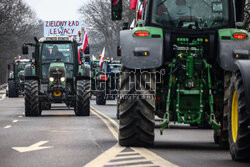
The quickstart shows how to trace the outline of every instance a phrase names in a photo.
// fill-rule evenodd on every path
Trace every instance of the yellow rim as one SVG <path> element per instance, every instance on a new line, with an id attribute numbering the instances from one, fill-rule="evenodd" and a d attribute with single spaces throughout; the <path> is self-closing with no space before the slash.
<path id="1" fill-rule="evenodd" d="M 58 90 L 57 90 L 53 92 L 53 95 L 56 97 L 58 97 L 62 95 L 62 92 Z"/>
<path id="2" fill-rule="evenodd" d="M 231 121 L 232 137 L 235 144 L 237 140 L 238 130 L 238 103 L 236 90 L 233 95 L 232 106 L 231 117 Z"/>

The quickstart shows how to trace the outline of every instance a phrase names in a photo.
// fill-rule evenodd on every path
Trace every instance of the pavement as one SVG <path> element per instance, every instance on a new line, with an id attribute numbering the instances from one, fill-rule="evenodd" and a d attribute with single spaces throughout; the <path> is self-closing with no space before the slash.
<path id="1" fill-rule="evenodd" d="M 155 129 L 155 145 L 149 148 L 131 147 L 122 147 L 117 144 L 119 123 L 116 117 L 116 101 L 107 101 L 107 105 L 103 106 L 96 105 L 95 100 L 91 100 L 91 113 L 89 117 L 76 117 L 73 110 L 67 109 L 65 105 L 53 105 L 51 110 L 43 112 L 41 117 L 24 117 L 24 100 L 22 96 L 18 98 L 7 98 L 0 92 L 0 167 L 46 167 L 51 166 L 74 167 L 91 166 L 95 167 L 102 166 L 108 167 L 117 166 L 140 166 L 147 167 L 168 166 L 170 167 L 175 166 L 194 167 L 207 166 L 244 167 L 250 166 L 250 164 L 232 161 L 228 150 L 221 149 L 219 146 L 213 143 L 213 130 L 202 130 L 182 125 L 176 125 L 172 124 L 170 129 L 165 130 L 162 136 L 158 128 Z"/>

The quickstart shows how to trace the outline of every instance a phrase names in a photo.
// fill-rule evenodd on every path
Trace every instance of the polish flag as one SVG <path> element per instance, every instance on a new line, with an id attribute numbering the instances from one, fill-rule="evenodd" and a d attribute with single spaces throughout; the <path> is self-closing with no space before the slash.
<path id="1" fill-rule="evenodd" d="M 137 5 L 137 0 L 130 0 L 130 10 L 135 10 Z"/>
<path id="2" fill-rule="evenodd" d="M 83 52 L 83 54 L 85 50 L 88 45 L 88 38 L 86 29 L 85 27 L 84 34 L 83 43 L 81 48 Z"/>
<path id="3" fill-rule="evenodd" d="M 78 58 L 80 65 L 82 63 L 81 60 L 81 48 L 78 47 Z"/>
<path id="4" fill-rule="evenodd" d="M 104 62 L 105 50 L 105 46 L 102 52 L 99 64 L 102 69 L 103 60 Z"/>
<path id="5" fill-rule="evenodd" d="M 114 0 L 113 3 L 113 5 L 115 5 L 121 0 Z"/>

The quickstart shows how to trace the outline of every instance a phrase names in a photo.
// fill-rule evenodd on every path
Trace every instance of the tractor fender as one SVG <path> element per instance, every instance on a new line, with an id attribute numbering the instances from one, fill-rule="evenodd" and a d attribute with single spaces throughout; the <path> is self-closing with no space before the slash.
<path id="1" fill-rule="evenodd" d="M 25 80 L 36 80 L 39 78 L 33 73 L 35 73 L 34 68 L 33 69 L 32 65 L 26 65 L 24 71 Z"/>
<path id="2" fill-rule="evenodd" d="M 91 70 L 90 66 L 86 66 L 85 64 L 85 67 L 83 69 L 83 76 L 86 77 L 91 77 Z"/>
<path id="3" fill-rule="evenodd" d="M 246 96 L 247 111 L 250 115 L 250 102 L 249 104 L 250 98 L 250 72 L 249 74 L 250 68 L 250 60 L 236 60 L 235 63 L 237 67 L 240 71 L 243 81 L 244 87 L 245 96 Z"/>
<path id="4" fill-rule="evenodd" d="M 233 56 L 234 53 L 239 51 L 245 53 L 250 51 L 250 40 L 220 40 L 218 43 L 219 48 L 219 52 L 218 55 L 219 55 L 217 60 L 220 67 L 226 71 L 230 71 L 232 72 L 236 70 L 237 68 L 237 66 L 235 62 L 238 59 L 234 59 Z M 248 35 L 250 35 L 249 33 Z"/>
<path id="5" fill-rule="evenodd" d="M 81 80 L 85 79 L 89 80 L 91 77 L 91 70 L 89 65 L 85 65 L 85 66 L 82 67 L 81 65 L 79 68 L 79 72 L 77 78 L 76 76 L 77 80 Z"/>
<path id="6" fill-rule="evenodd" d="M 29 77 L 34 75 L 32 75 L 32 70 L 33 70 L 31 65 L 26 65 L 25 68 L 24 73 L 25 77 Z"/>
<path id="7" fill-rule="evenodd" d="M 148 69 L 159 68 L 163 63 L 163 43 L 164 43 L 162 38 L 152 38 L 148 39 L 148 38 L 133 37 L 133 30 L 124 30 L 120 32 L 120 42 L 122 61 L 123 65 L 127 68 L 132 69 Z M 146 51 L 147 53 L 148 54 L 144 55 Z"/>

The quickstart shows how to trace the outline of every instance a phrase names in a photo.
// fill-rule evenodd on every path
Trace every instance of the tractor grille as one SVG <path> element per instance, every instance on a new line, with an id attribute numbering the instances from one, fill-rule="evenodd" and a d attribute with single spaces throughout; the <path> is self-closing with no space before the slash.
<path id="1" fill-rule="evenodd" d="M 21 81 L 24 81 L 25 76 L 24 73 L 25 72 L 19 72 L 18 76 Z"/>
<path id="2" fill-rule="evenodd" d="M 64 67 L 51 67 L 50 72 L 50 77 L 53 77 L 55 81 L 59 81 L 61 77 L 65 77 L 65 71 Z"/>

